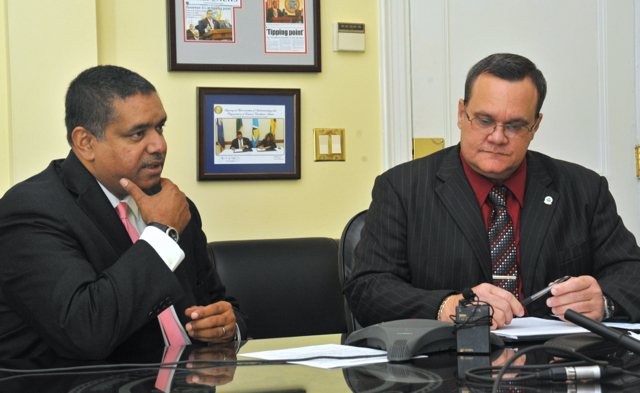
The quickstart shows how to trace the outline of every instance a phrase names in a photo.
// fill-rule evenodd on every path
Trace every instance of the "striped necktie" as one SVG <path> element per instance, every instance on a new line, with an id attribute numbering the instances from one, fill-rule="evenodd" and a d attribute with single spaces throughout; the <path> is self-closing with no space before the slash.
<path id="1" fill-rule="evenodd" d="M 507 186 L 494 186 L 489 193 L 488 198 L 493 205 L 493 210 L 489 225 L 489 235 L 490 250 L 492 261 L 493 284 L 512 293 L 518 298 L 517 261 L 517 254 L 513 223 L 511 218 L 507 211 L 506 202 Z"/>

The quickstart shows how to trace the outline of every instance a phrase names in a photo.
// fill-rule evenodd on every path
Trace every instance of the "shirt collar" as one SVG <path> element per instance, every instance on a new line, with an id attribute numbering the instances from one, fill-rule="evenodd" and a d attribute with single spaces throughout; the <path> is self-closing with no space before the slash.
<path id="1" fill-rule="evenodd" d="M 123 202 L 127 203 L 137 221 L 138 218 L 138 208 L 136 203 L 134 199 L 128 194 L 124 199 L 120 200 L 114 195 L 103 185 L 96 179 L 97 182 L 105 194 L 114 209 L 119 203 Z"/>
<path id="2" fill-rule="evenodd" d="M 474 171 L 466 161 L 460 151 L 460 156 L 467 179 L 468 179 L 477 198 L 480 206 L 484 204 L 491 189 L 495 184 L 486 178 Z M 526 183 L 527 163 L 526 157 L 516 171 L 506 180 L 501 184 L 507 187 L 515 197 L 521 208 L 524 206 L 524 196 Z"/>

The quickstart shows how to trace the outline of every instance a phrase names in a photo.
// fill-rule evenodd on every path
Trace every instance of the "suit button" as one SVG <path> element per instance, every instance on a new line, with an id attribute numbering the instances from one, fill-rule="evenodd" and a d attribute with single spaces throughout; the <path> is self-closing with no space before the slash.
<path id="1" fill-rule="evenodd" d="M 172 303 L 172 299 L 169 297 L 168 296 L 165 300 L 165 302 L 169 307 Z"/>
<path id="2" fill-rule="evenodd" d="M 159 306 L 155 306 L 153 309 L 154 313 L 159 314 L 161 310 Z"/>
<path id="3" fill-rule="evenodd" d="M 156 314 L 152 311 L 150 311 L 148 315 L 149 318 L 153 318 L 155 315 Z"/>

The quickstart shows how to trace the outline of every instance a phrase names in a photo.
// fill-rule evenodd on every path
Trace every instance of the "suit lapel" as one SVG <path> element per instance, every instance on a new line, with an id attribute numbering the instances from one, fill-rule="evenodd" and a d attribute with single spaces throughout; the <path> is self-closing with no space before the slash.
<path id="1" fill-rule="evenodd" d="M 131 240 L 129 236 L 106 196 L 91 173 L 83 165 L 72 151 L 60 166 L 64 185 L 75 195 L 77 195 L 76 201 L 81 210 L 92 220 L 96 227 L 103 235 L 116 252 L 118 256 L 123 255 L 132 244 Z"/>
<path id="2" fill-rule="evenodd" d="M 460 158 L 459 145 L 450 151 L 436 175 L 442 182 L 435 190 L 437 195 L 468 241 L 481 266 L 486 282 L 492 282 L 492 272 L 490 251 L 488 245 L 488 236 L 477 199 L 466 177 Z"/>
<path id="3" fill-rule="evenodd" d="M 523 280 L 523 291 L 525 296 L 531 294 L 535 288 L 542 287 L 547 284 L 542 281 L 545 276 L 546 264 L 538 263 L 542 245 L 553 215 L 560 200 L 560 194 L 547 187 L 553 182 L 553 180 L 544 164 L 531 153 L 527 153 L 527 178 L 524 205 L 521 215 L 520 246 L 520 252 L 522 275 L 531 279 Z M 547 196 L 552 200 L 545 203 Z"/>

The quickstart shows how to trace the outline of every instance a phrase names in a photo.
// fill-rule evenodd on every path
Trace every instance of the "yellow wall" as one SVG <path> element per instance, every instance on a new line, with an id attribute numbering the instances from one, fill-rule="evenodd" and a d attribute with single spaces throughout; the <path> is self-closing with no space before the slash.
<path id="1" fill-rule="evenodd" d="M 97 0 L 93 3 L 85 0 L 45 1 L 37 2 L 42 14 L 55 14 L 56 23 L 63 31 L 44 44 L 32 37 L 22 37 L 15 33 L 33 7 L 33 3 L 19 0 L 1 0 L 9 4 L 6 18 L 8 41 L 17 45 L 3 51 L 9 70 L 0 67 L 0 78 L 9 73 L 11 94 L 8 102 L 0 101 L 2 111 L 11 108 L 12 122 L 7 133 L 0 131 L 0 140 L 9 146 L 10 159 L 1 158 L 0 165 L 8 161 L 13 177 L 0 170 L 0 194 L 6 190 L 5 184 L 13 184 L 42 170 L 49 161 L 66 155 L 63 97 L 67 85 L 81 70 L 95 64 L 115 64 L 132 69 L 148 79 L 156 86 L 168 114 L 168 122 L 165 131 L 169 152 L 164 175 L 174 181 L 197 205 L 203 218 L 204 230 L 210 240 L 320 236 L 338 238 L 349 217 L 368 207 L 373 180 L 382 170 L 382 161 L 377 4 L 368 0 L 322 0 L 322 73 L 167 72 L 166 2 L 157 0 Z M 197 107 L 196 90 L 197 86 L 210 87 L 301 88 L 301 179 L 260 181 L 197 181 Z M 314 162 L 313 128 L 337 127 L 346 129 L 346 162 Z M 365 53 L 332 52 L 332 26 L 333 22 L 362 22 L 366 24 L 367 49 Z M 33 50 L 44 46 L 47 53 L 46 61 L 34 59 Z M 84 23 L 89 16 L 95 20 L 95 35 L 91 23 Z M 83 20 L 80 34 L 78 20 Z M 37 95 L 35 102 L 26 99 Z"/>
<path id="2" fill-rule="evenodd" d="M 9 84 L 8 66 L 7 47 L 6 4 L 6 0 L 0 0 L 0 54 L 4 55 L 0 57 L 0 195 L 11 185 L 12 176 L 10 171 L 11 165 L 11 154 L 9 134 L 9 130 L 10 122 L 9 118 L 10 114 L 9 107 L 9 92 L 8 88 Z"/>

